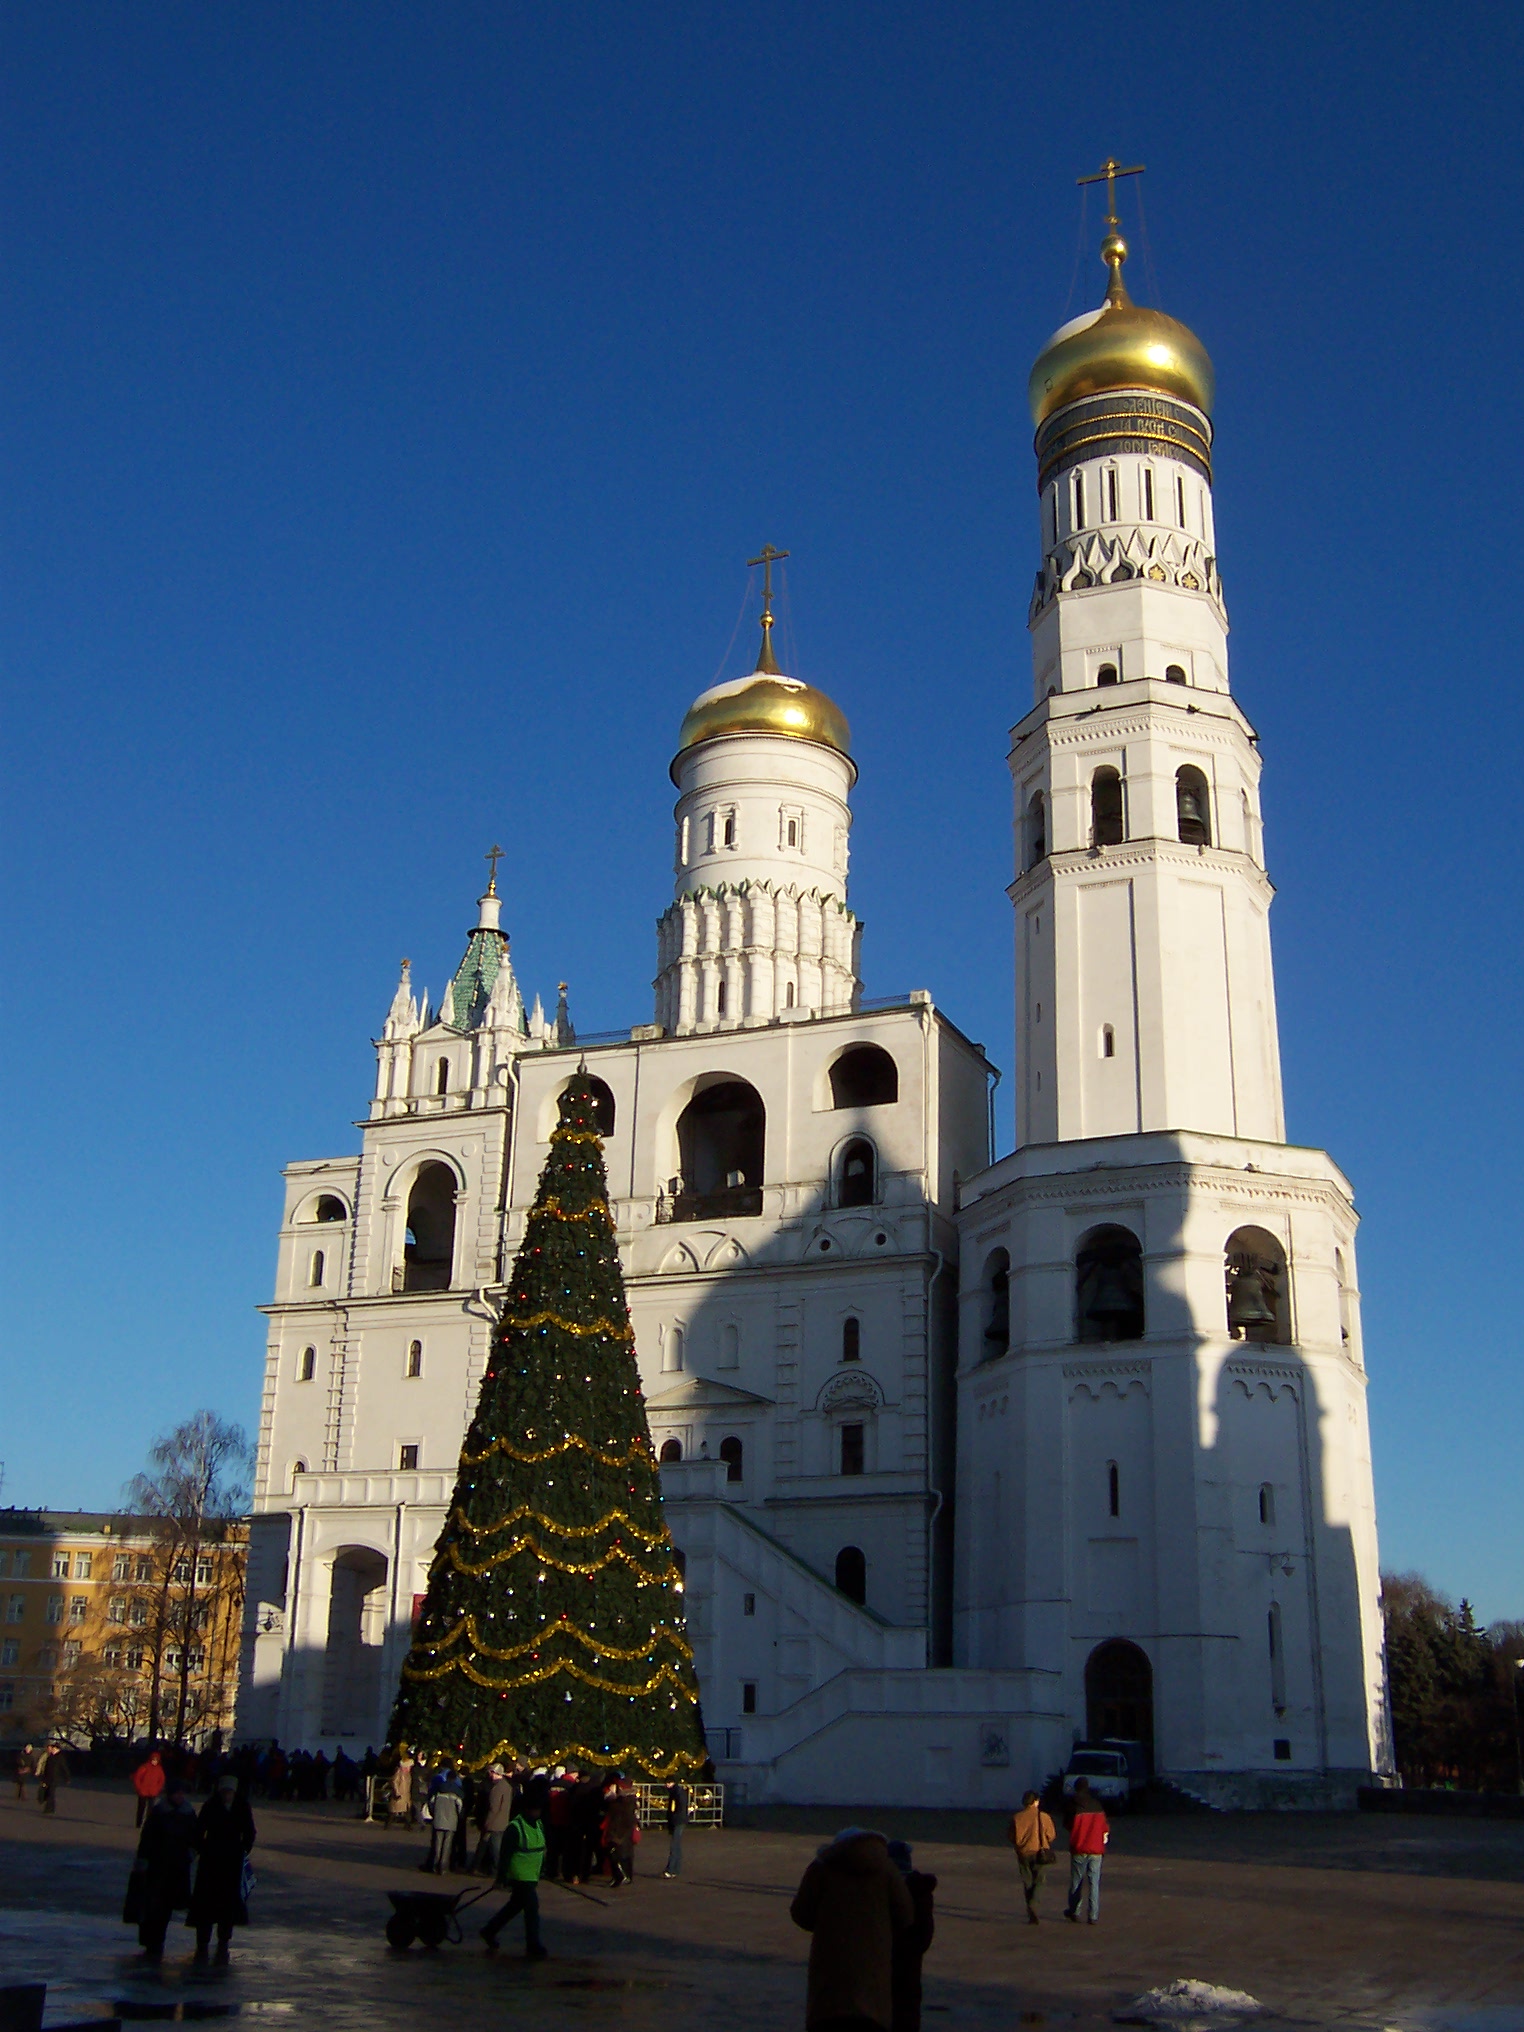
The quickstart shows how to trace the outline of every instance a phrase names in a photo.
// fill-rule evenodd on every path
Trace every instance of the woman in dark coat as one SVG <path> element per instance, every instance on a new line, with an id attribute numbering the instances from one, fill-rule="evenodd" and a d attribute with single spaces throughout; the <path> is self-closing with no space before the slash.
<path id="1" fill-rule="evenodd" d="M 214 1925 L 218 1936 L 216 1959 L 219 1964 L 227 1963 L 232 1928 L 249 1923 L 242 1887 L 243 1864 L 255 1841 L 255 1827 L 247 1799 L 238 1793 L 235 1776 L 229 1773 L 220 1778 L 214 1794 L 202 1808 L 195 1827 L 194 1844 L 198 1857 L 194 1890 L 185 1922 L 197 1930 L 196 1962 L 206 1963 Z"/>
<path id="2" fill-rule="evenodd" d="M 160 1961 L 171 1913 L 186 1906 L 190 1896 L 192 1857 L 195 1851 L 198 1829 L 196 1813 L 186 1795 L 183 1779 L 173 1777 L 144 1820 L 123 1914 L 124 1923 L 137 1923 L 139 1942 L 146 1960 Z"/>

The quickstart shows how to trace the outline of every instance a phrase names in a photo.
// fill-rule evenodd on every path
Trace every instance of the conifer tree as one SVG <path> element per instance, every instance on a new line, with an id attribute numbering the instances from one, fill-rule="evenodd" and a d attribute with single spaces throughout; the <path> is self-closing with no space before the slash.
<path id="1" fill-rule="evenodd" d="M 705 1755 L 693 1655 L 685 1633 L 681 1580 L 666 1523 L 613 1230 L 592 1084 L 579 1073 L 560 1100 L 560 1113 L 497 1329 L 394 1710 L 391 1740 L 477 1771 L 492 1761 L 634 1768 L 656 1779 L 701 1766 Z"/>

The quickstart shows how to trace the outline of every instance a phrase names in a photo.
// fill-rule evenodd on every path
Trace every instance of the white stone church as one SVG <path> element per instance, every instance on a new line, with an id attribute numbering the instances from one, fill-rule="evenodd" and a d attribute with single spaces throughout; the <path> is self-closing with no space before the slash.
<path id="1" fill-rule="evenodd" d="M 654 1018 L 612 1038 L 576 1039 L 565 1007 L 525 1010 L 491 882 L 459 969 L 434 1009 L 403 974 L 377 1044 L 377 1082 L 359 1154 L 290 1166 L 268 1340 L 239 1731 L 296 1745 L 378 1746 L 562 1087 L 582 1063 L 600 1084 L 609 1183 L 670 1526 L 683 1561 L 709 1744 L 721 1776 L 755 1800 L 1004 1806 L 1063 1765 L 1076 1738 L 1136 1740 L 1157 1774 L 1218 1803 L 1324 1803 L 1390 1767 L 1351 1187 L 1327 1154 L 1285 1144 L 1255 731 L 1231 694 L 1211 495 L 1212 364 L 1185 326 L 1129 301 L 1113 220 L 1105 305 L 1057 332 L 1032 371 L 1041 543 L 1031 610 L 1035 700 L 1010 737 L 1015 806 L 1016 1149 L 993 1161 L 990 1063 L 927 995 L 868 1000 L 847 884 L 853 767 L 846 719 L 826 696 L 776 670 L 767 602 L 757 672 L 699 697 L 677 740 L 674 898 L 658 922 Z"/>

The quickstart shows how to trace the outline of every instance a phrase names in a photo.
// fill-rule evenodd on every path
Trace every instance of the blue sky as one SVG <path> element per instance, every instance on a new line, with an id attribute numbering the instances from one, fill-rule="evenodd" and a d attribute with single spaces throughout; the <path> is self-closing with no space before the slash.
<path id="1" fill-rule="evenodd" d="M 1290 1136 L 1329 1148 L 1356 1183 L 1383 1556 L 1498 1614 L 1524 1614 L 1519 1278 L 1519 436 L 1521 17 L 1516 9 L 1127 7 L 862 6 L 245 4 L 55 5 L 0 20 L 3 660 L 6 689 L 4 1502 L 110 1505 L 156 1430 L 203 1403 L 254 1422 L 284 1161 L 351 1150 L 400 956 L 436 991 L 457 959 L 495 837 L 520 980 L 549 994 L 564 976 L 584 1030 L 648 1020 L 656 916 L 670 891 L 670 755 L 683 709 L 722 666 L 757 548 L 787 545 L 781 659 L 845 706 L 859 764 L 853 880 L 870 995 L 923 986 L 1008 1068 L 1012 1033 L 1006 730 L 1031 697 L 1024 610 L 1037 555 L 1026 370 L 1050 329 L 1100 296 L 1094 193 L 1084 231 L 1074 178 L 1110 152 L 1147 165 L 1129 280 L 1202 334 L 1218 367 L 1217 518 L 1237 695 L 1260 730 Z"/>

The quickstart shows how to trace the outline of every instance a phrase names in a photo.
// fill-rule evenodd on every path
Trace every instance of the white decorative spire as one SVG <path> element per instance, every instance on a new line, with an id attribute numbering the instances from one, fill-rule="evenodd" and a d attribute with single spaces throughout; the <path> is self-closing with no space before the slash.
<path id="1" fill-rule="evenodd" d="M 522 997 L 505 951 L 481 1018 L 481 1027 L 490 1030 L 511 1030 L 522 1034 L 524 1018 Z"/>
<path id="2" fill-rule="evenodd" d="M 393 1041 L 415 1035 L 421 1026 L 418 1005 L 412 991 L 409 960 L 405 957 L 401 963 L 400 978 L 383 1029 L 383 1038 Z"/>
<path id="3" fill-rule="evenodd" d="M 558 999 L 552 1034 L 556 1046 L 566 1046 L 575 1042 L 575 1031 L 570 1020 L 567 999 L 567 983 L 563 981 L 558 984 Z"/>

